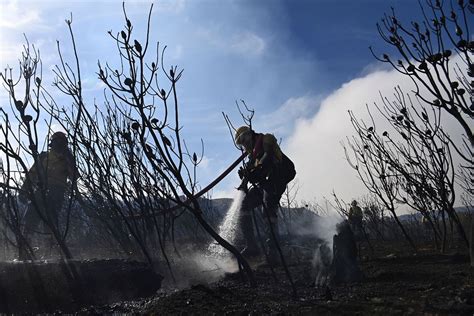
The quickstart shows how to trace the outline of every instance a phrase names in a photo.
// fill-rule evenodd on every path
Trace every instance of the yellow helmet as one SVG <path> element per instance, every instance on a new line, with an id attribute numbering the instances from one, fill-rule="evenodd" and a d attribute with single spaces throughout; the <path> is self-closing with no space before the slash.
<path id="1" fill-rule="evenodd" d="M 250 132 L 252 132 L 251 131 L 250 127 L 246 126 L 242 126 L 238 128 L 235 133 L 235 143 L 238 145 L 242 145 L 242 142 L 243 136 Z"/>

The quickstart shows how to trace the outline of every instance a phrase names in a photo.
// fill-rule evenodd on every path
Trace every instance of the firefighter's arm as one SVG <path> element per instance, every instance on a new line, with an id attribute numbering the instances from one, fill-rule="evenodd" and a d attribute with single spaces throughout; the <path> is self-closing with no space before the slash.
<path id="1" fill-rule="evenodd" d="M 261 164 L 257 164 L 256 166 L 252 166 L 248 171 L 245 178 L 248 182 L 250 182 L 254 184 L 259 183 L 266 178 L 266 174 Z"/>
<path id="2" fill-rule="evenodd" d="M 261 166 L 263 166 L 266 162 L 267 160 L 268 162 L 269 153 L 266 151 L 265 151 L 261 158 L 257 160 L 257 165 L 256 167 L 260 165 Z"/>
<path id="3" fill-rule="evenodd" d="M 256 163 L 256 167 L 260 165 L 260 166 L 265 167 L 273 160 L 276 150 L 275 150 L 278 145 L 276 138 L 271 134 L 265 134 L 263 140 L 263 156 L 258 159 Z"/>
<path id="4" fill-rule="evenodd" d="M 254 183 L 259 182 L 260 178 L 258 175 L 260 174 L 261 167 L 262 166 L 257 164 L 258 160 L 256 160 L 250 159 L 244 166 L 239 168 L 238 174 L 241 180 L 242 180 L 241 183 L 237 189 L 242 191 L 247 192 L 248 182 Z"/>

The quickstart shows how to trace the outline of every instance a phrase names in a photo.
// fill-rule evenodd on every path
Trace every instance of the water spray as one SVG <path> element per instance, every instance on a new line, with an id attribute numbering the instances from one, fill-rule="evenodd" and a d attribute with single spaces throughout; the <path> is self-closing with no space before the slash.
<path id="1" fill-rule="evenodd" d="M 233 201 L 231 205 L 228 210 L 224 219 L 219 227 L 218 232 L 220 236 L 233 245 L 234 240 L 237 235 L 237 232 L 239 221 L 241 207 L 245 194 L 242 190 L 237 190 L 234 195 Z M 207 247 L 212 256 L 219 257 L 224 257 L 230 255 L 224 248 L 214 241 Z"/>

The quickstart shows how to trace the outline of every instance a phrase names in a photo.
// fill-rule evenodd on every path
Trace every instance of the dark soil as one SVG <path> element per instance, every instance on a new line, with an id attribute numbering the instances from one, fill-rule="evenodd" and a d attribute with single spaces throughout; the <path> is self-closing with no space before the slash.
<path id="1" fill-rule="evenodd" d="M 86 314 L 95 313 L 99 314 L 121 312 L 165 315 L 174 314 L 236 314 L 240 315 L 283 314 L 334 315 L 474 315 L 474 268 L 470 267 L 467 252 L 463 249 L 452 249 L 446 254 L 441 254 L 429 247 L 419 249 L 417 253 L 400 243 L 392 243 L 379 246 L 372 252 L 363 247 L 360 265 L 365 277 L 364 282 L 340 285 L 324 288 L 313 287 L 314 273 L 311 264 L 311 251 L 301 248 L 287 249 L 287 256 L 291 273 L 297 289 L 297 297 L 292 297 L 291 287 L 281 267 L 276 267 L 274 277 L 270 267 L 263 263 L 254 263 L 257 287 L 251 288 L 247 282 L 243 281 L 238 273 L 228 274 L 221 280 L 210 284 L 198 283 L 183 290 L 159 293 L 152 297 L 138 301 L 122 302 L 106 306 L 83 308 L 80 313 Z"/>
<path id="2" fill-rule="evenodd" d="M 74 312 L 84 306 L 95 304 L 106 304 L 111 302 L 127 300 L 153 295 L 160 288 L 162 277 L 154 272 L 149 266 L 142 262 L 114 259 L 108 260 L 87 260 L 53 261 L 47 262 L 41 261 L 33 262 L 29 261 L 21 262 L 0 262 L 0 313 L 36 313 L 53 312 L 59 310 L 66 312 Z"/>

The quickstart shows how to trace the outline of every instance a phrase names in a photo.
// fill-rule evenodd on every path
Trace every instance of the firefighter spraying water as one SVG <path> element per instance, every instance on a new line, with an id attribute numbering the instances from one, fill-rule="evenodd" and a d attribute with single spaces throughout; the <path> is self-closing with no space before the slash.
<path id="1" fill-rule="evenodd" d="M 223 238 L 239 247 L 243 255 L 248 258 L 256 257 L 262 254 L 255 235 L 252 214 L 253 209 L 259 206 L 263 207 L 263 216 L 267 222 L 264 230 L 266 241 L 266 249 L 268 258 L 272 261 L 276 260 L 276 248 L 272 236 L 278 239 L 279 233 L 277 212 L 280 199 L 286 188 L 287 183 L 293 179 L 296 173 L 294 165 L 288 157 L 282 153 L 274 135 L 257 133 L 247 126 L 237 128 L 235 135 L 235 143 L 247 154 L 248 160 L 238 171 L 239 176 L 242 180 L 232 204 L 219 228 L 219 233 Z M 224 250 L 216 244 L 210 244 L 209 249 L 212 253 L 222 256 Z"/>
<path id="2" fill-rule="evenodd" d="M 248 258 L 259 256 L 261 253 L 255 235 L 252 217 L 252 210 L 261 205 L 264 213 L 263 216 L 266 220 L 265 230 L 267 258 L 274 263 L 277 257 L 276 244 L 279 235 L 278 220 L 277 213 L 280 199 L 286 188 L 286 185 L 295 177 L 296 173 L 293 162 L 285 155 L 282 152 L 275 137 L 271 134 L 265 134 L 257 133 L 247 126 L 240 126 L 235 133 L 235 143 L 248 154 L 249 160 L 239 170 L 239 177 L 243 180 L 237 190 L 245 192 L 245 196 L 242 201 L 240 213 L 239 230 L 241 238 L 239 246 L 242 248 L 242 254 Z"/>

